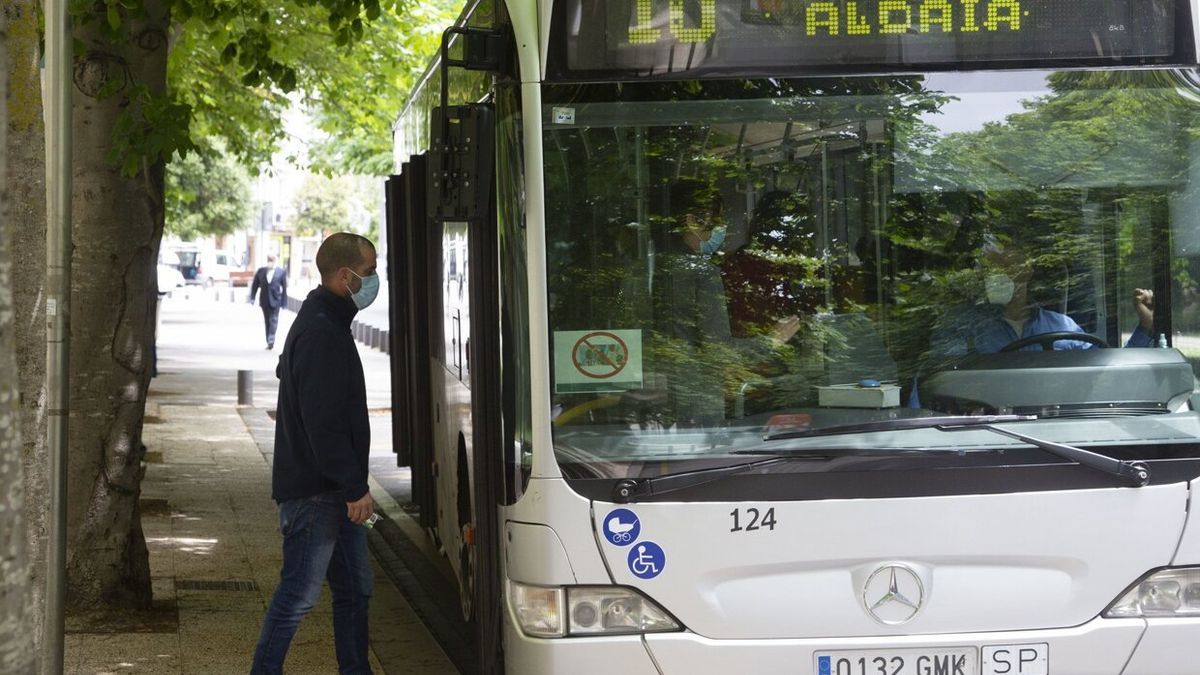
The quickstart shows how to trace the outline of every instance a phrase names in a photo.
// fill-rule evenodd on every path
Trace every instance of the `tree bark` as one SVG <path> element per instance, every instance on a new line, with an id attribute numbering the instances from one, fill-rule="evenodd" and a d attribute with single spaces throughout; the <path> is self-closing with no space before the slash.
<path id="1" fill-rule="evenodd" d="M 6 525 L 0 529 L 0 604 L 0 672 L 19 674 L 31 673 L 35 667 L 29 620 L 29 588 L 31 571 L 27 554 L 23 510 L 24 497 L 17 368 L 14 350 L 14 315 L 11 285 L 13 255 L 10 235 L 12 223 L 6 210 L 10 197 L 5 189 L 0 194 L 0 248 L 0 518 Z M 8 78 L 6 20 L 0 15 L 0 91 L 6 91 Z M 0 135 L 0 186 L 7 186 L 7 137 Z M 8 129 L 7 100 L 0 100 L 0 129 Z"/>
<path id="2" fill-rule="evenodd" d="M 142 423 L 151 365 L 156 291 L 156 259 L 163 226 L 163 165 L 146 166 L 133 178 L 122 176 L 110 160 L 115 122 L 134 97 L 133 86 L 144 85 L 157 95 L 166 89 L 167 15 L 160 1 L 145 1 L 145 19 L 131 23 L 128 40 L 113 45 L 102 34 L 104 4 L 97 5 L 101 14 L 85 26 L 77 21 L 76 39 L 82 40 L 87 53 L 75 58 L 73 190 L 72 329 L 70 466 L 68 476 L 68 603 L 74 607 L 149 607 L 151 600 L 150 570 L 138 505 L 143 468 Z M 100 98 L 106 87 L 117 87 L 117 94 Z"/>
<path id="3" fill-rule="evenodd" d="M 39 0 L 4 0 L 4 15 L 7 21 L 8 124 L 4 127 L 7 146 L 6 199 L 1 217 L 7 222 L 13 260 L 23 261 L 11 268 L 11 284 L 0 284 L 12 290 L 13 329 L 16 347 L 17 384 L 23 447 L 21 455 L 24 474 L 24 516 L 27 554 L 32 568 L 29 586 L 30 608 L 42 608 L 45 583 L 47 527 L 46 523 L 49 488 L 47 473 L 45 370 L 46 349 L 45 319 L 46 225 L 45 142 L 39 66 Z M 26 634 L 35 655 L 40 654 L 44 614 L 35 610 L 29 614 Z"/>

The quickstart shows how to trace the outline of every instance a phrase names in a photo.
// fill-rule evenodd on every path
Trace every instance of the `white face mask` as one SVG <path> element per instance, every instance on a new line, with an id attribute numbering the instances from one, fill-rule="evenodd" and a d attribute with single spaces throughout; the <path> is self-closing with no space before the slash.
<path id="1" fill-rule="evenodd" d="M 1005 305 L 1011 301 L 1015 290 L 1015 282 L 1006 275 L 997 273 L 988 275 L 985 282 L 985 287 L 987 299 L 990 304 Z"/>

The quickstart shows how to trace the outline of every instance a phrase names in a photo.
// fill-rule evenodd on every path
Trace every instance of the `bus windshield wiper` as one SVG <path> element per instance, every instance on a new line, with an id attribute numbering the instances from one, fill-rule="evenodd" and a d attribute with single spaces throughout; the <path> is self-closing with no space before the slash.
<path id="1" fill-rule="evenodd" d="M 1148 465 L 1142 461 L 1125 461 L 1073 446 L 1044 440 L 994 425 L 1000 423 L 1036 420 L 1036 415 L 983 415 L 979 416 L 954 416 L 905 418 L 893 420 L 883 420 L 857 424 L 838 425 L 808 430 L 785 432 L 767 436 L 764 441 L 771 441 L 812 437 L 930 428 L 948 432 L 981 429 L 1019 440 L 1062 458 L 1096 470 L 1127 479 L 1132 486 L 1141 487 L 1150 483 L 1150 473 Z"/>
<path id="2" fill-rule="evenodd" d="M 620 480 L 614 485 L 612 497 L 616 503 L 629 503 L 645 497 L 653 496 L 693 487 L 769 465 L 795 461 L 803 459 L 828 459 L 829 455 L 822 451 L 817 451 L 822 454 L 792 454 L 784 456 L 777 456 L 726 466 L 664 474 L 657 476 L 642 478 L 628 478 Z"/>

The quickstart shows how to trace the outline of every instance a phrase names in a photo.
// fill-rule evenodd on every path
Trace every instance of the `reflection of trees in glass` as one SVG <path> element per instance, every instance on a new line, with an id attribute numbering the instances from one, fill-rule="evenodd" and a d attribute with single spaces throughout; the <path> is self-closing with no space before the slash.
<path id="1" fill-rule="evenodd" d="M 829 290 L 849 279 L 831 273 L 830 259 L 848 260 L 855 242 L 834 241 L 823 251 L 816 240 L 816 202 L 804 196 L 804 185 L 820 179 L 820 172 L 796 160 L 757 165 L 739 152 L 747 125 L 758 125 L 765 108 L 774 119 L 808 123 L 816 133 L 829 124 L 848 126 L 837 141 L 861 143 L 850 121 L 864 117 L 913 119 L 936 108 L 940 98 L 922 93 L 918 79 L 865 78 L 821 81 L 733 81 L 547 88 L 546 101 L 552 105 L 559 94 L 578 107 L 593 101 L 663 101 L 664 111 L 673 105 L 724 98 L 717 119 L 687 119 L 681 112 L 677 123 L 549 129 L 544 142 L 551 326 L 555 330 L 643 328 L 647 389 L 666 382 L 667 398 L 639 414 L 666 425 L 680 420 L 704 423 L 704 417 L 720 419 L 739 395 L 779 408 L 813 401 L 815 384 L 822 383 L 825 355 L 840 352 L 845 339 L 831 322 L 820 321 L 818 314 L 858 306 L 865 298 Z M 762 194 L 770 184 L 787 184 L 791 193 L 772 223 L 755 222 L 740 249 L 702 258 L 680 245 L 681 213 L 670 207 L 670 187 L 681 179 L 700 179 L 723 197 L 727 221 L 744 225 L 746 194 Z M 702 268 L 717 286 L 682 305 L 671 286 L 698 283 L 687 276 Z M 796 335 L 786 342 L 768 339 L 777 321 L 791 316 L 799 325 Z M 724 327 L 712 325 L 713 313 L 724 319 Z M 829 209 L 849 208 L 843 203 L 830 203 Z"/>
<path id="2" fill-rule="evenodd" d="M 662 101 L 653 125 L 627 120 L 590 128 L 549 129 L 545 144 L 551 319 L 554 329 L 643 328 L 648 389 L 666 380 L 670 394 L 642 407 L 643 418 L 667 424 L 741 401 L 747 412 L 804 406 L 837 367 L 851 373 L 857 340 L 827 316 L 857 312 L 874 320 L 903 384 L 919 372 L 939 315 L 984 301 L 980 248 L 985 241 L 1022 249 L 1034 271 L 1030 293 L 1038 304 L 1067 313 L 1092 333 L 1132 329 L 1128 293 L 1151 284 L 1155 249 L 1161 254 L 1181 205 L 1200 206 L 1200 195 L 1192 194 L 1192 149 L 1200 138 L 1194 103 L 1171 74 L 1140 71 L 1052 74 L 1046 95 L 1024 102 L 1024 110 L 972 132 L 943 134 L 927 120 L 953 97 L 923 90 L 920 78 L 685 83 L 547 88 L 547 102 Z M 689 259 L 679 242 L 680 214 L 670 207 L 670 185 L 681 179 L 700 179 L 721 195 L 734 241 L 712 256 Z M 697 265 L 709 273 L 718 265 L 724 292 L 708 292 L 709 309 L 729 319 L 726 329 L 713 329 L 710 314 L 670 299 L 669 287 Z M 1174 259 L 1170 269 L 1177 293 L 1175 325 L 1200 327 L 1196 257 Z M 789 341 L 772 340 L 779 320 L 794 317 L 797 331 Z M 753 133 L 763 152 L 753 157 L 745 150 Z M 720 106 L 702 106 L 723 96 Z"/>
<path id="3" fill-rule="evenodd" d="M 1003 243 L 1017 240 L 1028 253 L 1035 272 L 1032 297 L 1044 306 L 1065 310 L 1088 331 L 1104 333 L 1107 327 L 1097 325 L 1095 299 L 1105 293 L 1121 314 L 1120 331 L 1133 328 L 1127 308 L 1132 289 L 1152 284 L 1152 246 L 1168 246 L 1170 203 L 1196 204 L 1189 176 L 1195 139 L 1200 131 L 1194 97 L 1182 95 L 1176 77 L 1164 71 L 1062 72 L 1049 76 L 1049 94 L 1024 102 L 1025 110 L 973 132 L 938 136 L 923 121 L 899 130 L 896 160 L 910 185 L 910 192 L 892 197 L 891 217 L 883 231 L 895 263 L 906 256 L 916 259 L 897 265 L 893 343 L 908 351 L 924 341 L 930 318 L 958 304 L 980 302 L 981 287 L 972 261 L 987 232 Z M 1175 260 L 1172 271 L 1178 289 L 1195 288 L 1190 263 Z"/>

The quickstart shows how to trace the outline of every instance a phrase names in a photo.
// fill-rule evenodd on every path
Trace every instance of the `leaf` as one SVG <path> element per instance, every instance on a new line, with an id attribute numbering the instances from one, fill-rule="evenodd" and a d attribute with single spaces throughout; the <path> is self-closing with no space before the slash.
<path id="1" fill-rule="evenodd" d="M 292 92 L 296 87 L 296 71 L 291 68 L 286 68 L 282 77 L 279 81 L 280 88 L 286 93 Z"/>
<path id="2" fill-rule="evenodd" d="M 106 14 L 108 26 L 115 31 L 121 26 L 121 18 L 116 5 L 111 4 L 107 6 Z"/>
<path id="3" fill-rule="evenodd" d="M 236 43 L 229 43 L 222 52 L 221 59 L 222 63 L 230 63 L 238 56 L 238 47 Z"/>

